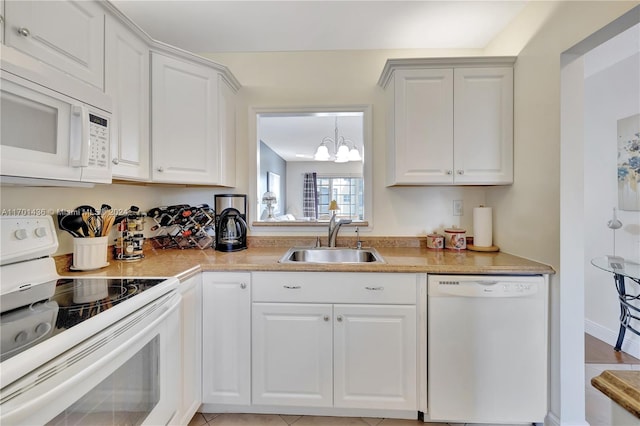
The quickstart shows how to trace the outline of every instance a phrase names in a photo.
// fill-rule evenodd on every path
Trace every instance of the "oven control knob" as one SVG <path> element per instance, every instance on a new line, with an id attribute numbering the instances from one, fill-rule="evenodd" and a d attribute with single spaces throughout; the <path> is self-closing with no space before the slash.
<path id="1" fill-rule="evenodd" d="M 35 235 L 40 238 L 47 236 L 47 228 L 45 227 L 39 227 L 35 229 Z"/>
<path id="2" fill-rule="evenodd" d="M 23 240 L 27 238 L 28 237 L 27 230 L 23 228 L 19 229 L 17 229 L 14 233 L 15 237 L 19 240 Z"/>
<path id="3" fill-rule="evenodd" d="M 16 343 L 22 343 L 26 342 L 28 338 L 28 334 L 24 331 L 20 331 L 16 336 L 15 339 L 14 339 Z"/>
<path id="4" fill-rule="evenodd" d="M 51 329 L 51 324 L 46 322 L 42 322 L 36 326 L 35 331 L 37 335 L 43 335 L 50 331 Z"/>

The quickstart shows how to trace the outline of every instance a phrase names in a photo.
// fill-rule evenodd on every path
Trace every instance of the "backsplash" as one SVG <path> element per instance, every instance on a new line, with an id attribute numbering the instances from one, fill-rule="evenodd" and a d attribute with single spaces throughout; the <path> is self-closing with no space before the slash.
<path id="1" fill-rule="evenodd" d="M 469 236 L 472 225 L 472 208 L 485 202 L 485 189 L 481 187 L 401 187 L 375 192 L 373 215 L 369 229 L 360 229 L 363 242 L 366 238 L 379 236 L 424 237 L 435 230 L 440 232 L 453 225 L 467 229 Z M 8 215 L 13 211 L 36 211 L 54 215 L 60 210 L 72 209 L 83 204 L 98 206 L 104 203 L 109 204 L 115 210 L 125 211 L 132 205 L 138 206 L 143 213 L 156 206 L 184 203 L 195 204 L 206 203 L 213 205 L 215 193 L 248 193 L 239 189 L 135 184 L 97 185 L 93 188 L 79 188 L 3 187 L 0 196 L 3 214 Z M 253 237 L 293 235 L 315 243 L 316 236 L 320 235 L 326 245 L 326 232 L 325 228 L 308 231 L 301 231 L 285 227 L 275 230 L 270 226 L 267 230 L 252 228 L 249 235 Z M 71 253 L 73 249 L 73 238 L 66 232 L 58 231 L 59 247 L 56 255 Z M 345 227 L 339 237 L 340 244 L 355 239 L 354 231 Z M 453 200 L 463 200 L 463 216 L 453 216 Z M 153 236 L 149 226 L 145 226 L 145 237 Z M 249 210 L 249 221 L 255 220 L 256 212 Z M 113 230 L 109 240 L 116 239 Z M 375 245 L 384 244 L 384 238 Z"/>

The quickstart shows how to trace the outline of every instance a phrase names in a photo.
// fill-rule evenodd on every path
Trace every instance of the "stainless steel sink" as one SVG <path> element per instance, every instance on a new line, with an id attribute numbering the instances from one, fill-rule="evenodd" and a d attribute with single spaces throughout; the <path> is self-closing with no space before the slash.
<path id="1" fill-rule="evenodd" d="M 339 248 L 321 247 L 315 248 L 293 247 L 287 251 L 283 257 L 278 261 L 281 263 L 329 263 L 350 264 L 365 263 L 369 264 L 374 263 L 386 263 L 380 254 L 374 248 L 364 248 L 360 249 L 352 248 Z"/>

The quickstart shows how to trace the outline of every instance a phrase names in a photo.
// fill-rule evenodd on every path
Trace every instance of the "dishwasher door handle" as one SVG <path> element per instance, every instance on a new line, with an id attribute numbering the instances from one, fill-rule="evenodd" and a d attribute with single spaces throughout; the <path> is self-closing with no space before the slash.
<path id="1" fill-rule="evenodd" d="M 499 284 L 497 280 L 480 280 L 474 282 L 480 285 L 487 286 Z"/>

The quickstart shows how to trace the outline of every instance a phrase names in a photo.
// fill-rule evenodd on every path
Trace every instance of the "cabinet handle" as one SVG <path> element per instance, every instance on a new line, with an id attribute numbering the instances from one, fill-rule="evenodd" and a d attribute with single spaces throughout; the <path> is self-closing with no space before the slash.
<path id="1" fill-rule="evenodd" d="M 324 315 L 323 319 L 324 319 L 325 322 L 328 322 L 330 318 L 329 317 L 328 315 Z"/>
<path id="2" fill-rule="evenodd" d="M 340 322 L 344 321 L 343 320 L 343 317 L 340 315 L 337 316 L 337 321 Z"/>
<path id="3" fill-rule="evenodd" d="M 457 170 L 457 174 L 459 175 L 463 175 L 464 174 L 464 170 Z"/>
<path id="4" fill-rule="evenodd" d="M 0 25 L 3 25 L 4 23 L 4 16 L 0 14 Z"/>
<path id="5" fill-rule="evenodd" d="M 448 175 L 452 175 L 452 170 L 447 170 L 446 173 Z"/>
<path id="6" fill-rule="evenodd" d="M 119 160 L 117 158 L 113 158 L 112 161 L 112 162 L 114 165 L 118 165 L 119 164 Z"/>
<path id="7" fill-rule="evenodd" d="M 17 31 L 19 35 L 21 35 L 25 37 L 29 37 L 30 35 L 30 31 L 25 27 L 19 27 Z"/>
<path id="8" fill-rule="evenodd" d="M 158 167 L 156 170 L 159 172 L 163 172 L 164 170 L 164 168 L 162 167 Z"/>
<path id="9" fill-rule="evenodd" d="M 240 288 L 242 289 L 246 289 L 247 285 L 246 283 L 240 283 Z"/>
<path id="10" fill-rule="evenodd" d="M 365 288 L 366 290 L 375 291 L 381 291 L 385 288 L 382 286 L 376 287 L 372 287 L 366 286 Z"/>
<path id="11" fill-rule="evenodd" d="M 283 287 L 286 289 L 300 289 L 301 287 L 302 286 L 296 285 L 297 286 L 284 285 Z"/>

